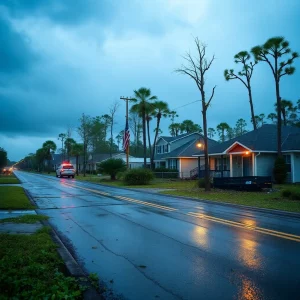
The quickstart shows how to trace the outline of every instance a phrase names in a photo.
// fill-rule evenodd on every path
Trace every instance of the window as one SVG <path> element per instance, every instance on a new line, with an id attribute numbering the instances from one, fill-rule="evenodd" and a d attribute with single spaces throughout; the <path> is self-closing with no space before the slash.
<path id="1" fill-rule="evenodd" d="M 169 145 L 167 144 L 168 145 L 163 145 L 163 153 L 168 153 L 169 151 Z"/>
<path id="2" fill-rule="evenodd" d="M 156 152 L 157 154 L 161 154 L 161 146 L 156 146 Z"/>
<path id="3" fill-rule="evenodd" d="M 215 158 L 215 170 L 222 170 L 222 162 L 221 158 Z M 228 157 L 223 157 L 223 170 L 229 170 L 229 162 Z"/>
<path id="4" fill-rule="evenodd" d="M 289 154 L 287 155 L 283 155 L 284 160 L 285 160 L 287 171 L 287 172 L 291 172 L 291 155 Z"/>
<path id="5" fill-rule="evenodd" d="M 169 162 L 169 169 L 176 169 L 177 171 L 177 159 L 170 159 Z"/>

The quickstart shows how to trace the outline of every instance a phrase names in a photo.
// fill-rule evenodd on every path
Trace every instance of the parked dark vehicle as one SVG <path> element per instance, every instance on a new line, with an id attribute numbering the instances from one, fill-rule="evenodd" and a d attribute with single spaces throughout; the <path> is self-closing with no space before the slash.
<path id="1" fill-rule="evenodd" d="M 222 177 L 224 178 L 214 177 L 213 180 L 213 184 L 214 188 L 227 189 L 237 190 L 254 191 L 260 190 L 264 188 L 272 188 L 272 180 L 271 176 L 247 176 L 245 177 Z"/>

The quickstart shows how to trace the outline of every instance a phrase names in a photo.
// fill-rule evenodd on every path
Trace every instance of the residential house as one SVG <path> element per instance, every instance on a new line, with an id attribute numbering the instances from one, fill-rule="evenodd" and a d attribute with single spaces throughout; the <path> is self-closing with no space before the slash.
<path id="1" fill-rule="evenodd" d="M 277 125 L 266 124 L 261 127 L 245 134 L 225 142 L 216 144 L 208 148 L 209 156 L 210 171 L 212 177 L 217 177 L 264 176 L 272 176 L 274 164 L 277 156 Z M 288 173 L 287 181 L 292 183 L 296 182 L 300 182 L 300 127 L 282 126 L 282 153 L 287 165 Z M 201 160 L 204 156 L 203 151 L 198 151 L 193 155 Z M 200 168 L 200 178 L 205 172 Z"/>
<path id="2" fill-rule="evenodd" d="M 175 170 L 179 172 L 179 178 L 189 178 L 193 175 L 193 171 L 204 165 L 204 158 L 198 158 L 192 155 L 197 152 L 197 144 L 200 143 L 204 146 L 204 139 L 203 135 L 198 132 L 193 132 L 180 135 L 174 137 L 162 136 L 158 138 L 155 149 L 154 148 L 155 153 L 154 158 L 155 168 L 159 168 L 161 167 Z M 208 139 L 208 143 L 209 147 L 211 147 L 218 143 L 212 139 Z"/>

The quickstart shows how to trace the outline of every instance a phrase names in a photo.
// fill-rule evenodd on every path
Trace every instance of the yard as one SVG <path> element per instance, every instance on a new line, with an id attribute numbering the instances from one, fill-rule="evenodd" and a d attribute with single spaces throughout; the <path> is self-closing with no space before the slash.
<path id="1" fill-rule="evenodd" d="M 34 209 L 34 206 L 31 204 L 22 187 L 14 186 L 0 186 L 0 209 Z"/>

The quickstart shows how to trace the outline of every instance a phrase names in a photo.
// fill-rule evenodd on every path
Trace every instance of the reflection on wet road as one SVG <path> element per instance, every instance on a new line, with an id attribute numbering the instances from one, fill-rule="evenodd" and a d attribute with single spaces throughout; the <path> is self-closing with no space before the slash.
<path id="1" fill-rule="evenodd" d="M 88 272 L 97 272 L 99 276 L 114 293 L 129 299 L 286 299 L 298 298 L 298 288 L 300 284 L 300 261 L 299 257 L 300 243 L 300 217 L 282 214 L 274 214 L 212 203 L 191 201 L 185 199 L 99 185 L 20 172 L 16 172 L 39 208 L 40 212 L 50 217 L 50 222 L 72 249 L 78 259 Z"/>

